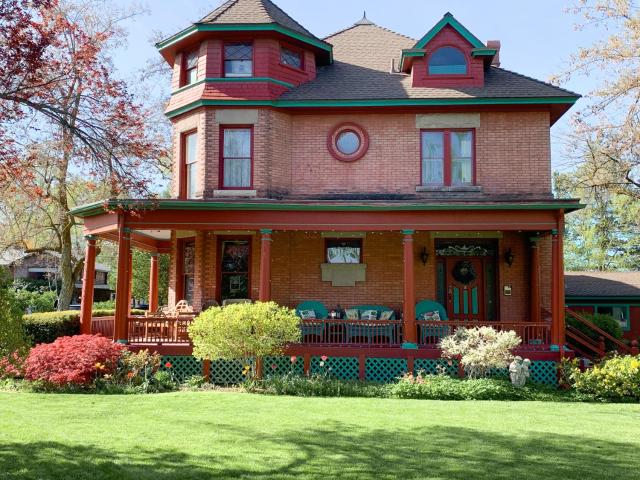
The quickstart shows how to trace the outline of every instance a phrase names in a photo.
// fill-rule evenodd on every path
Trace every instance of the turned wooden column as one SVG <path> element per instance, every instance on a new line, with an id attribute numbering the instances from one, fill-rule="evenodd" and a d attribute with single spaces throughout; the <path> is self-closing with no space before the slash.
<path id="1" fill-rule="evenodd" d="M 564 218 L 564 214 L 561 210 L 558 217 L 558 229 L 552 231 L 552 344 L 560 347 L 564 345 L 565 341 L 565 314 L 564 281 L 563 242 Z"/>
<path id="2" fill-rule="evenodd" d="M 403 243 L 403 270 L 404 274 L 403 279 L 404 292 L 403 315 L 403 335 L 404 337 L 403 348 L 417 348 L 417 333 L 415 313 L 415 283 L 414 260 L 414 240 L 413 238 L 414 230 L 402 230 L 404 236 Z"/>
<path id="3" fill-rule="evenodd" d="M 259 284 L 259 301 L 263 302 L 267 302 L 271 300 L 271 256 L 272 234 L 272 230 L 268 229 L 260 229 L 261 237 L 260 275 Z"/>
<path id="4" fill-rule="evenodd" d="M 87 235 L 86 240 L 84 268 L 82 285 L 81 304 L 81 313 L 80 318 L 81 326 L 80 330 L 81 334 L 91 334 L 91 326 L 94 295 L 95 273 L 96 245 L 96 237 L 92 235 Z"/>
<path id="5" fill-rule="evenodd" d="M 540 258 L 538 240 L 539 242 L 539 237 L 532 237 L 530 240 L 530 322 L 541 322 L 541 309 L 540 286 Z"/>
<path id="6" fill-rule="evenodd" d="M 148 308 L 149 312 L 155 312 L 158 308 L 158 286 L 159 276 L 158 253 L 152 253 L 150 261 L 149 282 L 149 306 Z"/>
<path id="7" fill-rule="evenodd" d="M 133 252 L 131 248 L 128 253 L 128 271 L 127 269 L 128 277 L 128 294 L 127 292 L 128 301 L 127 305 L 128 305 L 127 315 L 130 315 L 131 309 L 132 300 L 133 266 Z"/>
<path id="8" fill-rule="evenodd" d="M 121 343 L 128 343 L 128 325 L 129 303 L 129 260 L 131 247 L 130 234 L 130 230 L 125 227 L 125 220 L 123 215 L 119 218 L 118 233 L 118 255 L 116 293 L 116 299 L 114 329 L 114 340 Z"/>

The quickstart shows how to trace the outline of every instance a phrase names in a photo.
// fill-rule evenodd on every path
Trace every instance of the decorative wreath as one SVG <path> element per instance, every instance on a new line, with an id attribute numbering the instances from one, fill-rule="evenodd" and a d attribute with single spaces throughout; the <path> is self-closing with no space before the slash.
<path id="1" fill-rule="evenodd" d="M 453 269 L 452 274 L 455 280 L 460 283 L 466 285 L 472 282 L 477 278 L 477 274 L 473 265 L 472 262 L 465 260 L 461 260 L 455 264 Z"/>

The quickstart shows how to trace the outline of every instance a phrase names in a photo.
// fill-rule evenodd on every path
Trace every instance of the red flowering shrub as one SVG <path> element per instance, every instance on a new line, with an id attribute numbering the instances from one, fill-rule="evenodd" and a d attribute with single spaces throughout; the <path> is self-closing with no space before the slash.
<path id="1" fill-rule="evenodd" d="M 99 376 L 110 375 L 116 370 L 118 361 L 125 349 L 123 345 L 114 343 L 107 338 L 97 335 L 79 335 L 70 337 L 60 337 L 52 343 L 38 345 L 31 350 L 25 362 L 25 378 L 29 380 L 40 380 L 59 386 L 68 384 L 79 385 L 89 385 Z"/>
<path id="2" fill-rule="evenodd" d="M 20 351 L 16 351 L 4 357 L 0 357 L 0 379 L 5 378 L 22 378 L 25 374 L 24 369 L 25 357 Z"/>

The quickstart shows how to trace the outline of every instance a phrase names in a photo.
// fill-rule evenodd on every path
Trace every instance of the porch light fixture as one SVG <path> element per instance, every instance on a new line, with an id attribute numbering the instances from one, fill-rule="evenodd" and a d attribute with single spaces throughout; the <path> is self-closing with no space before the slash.
<path id="1" fill-rule="evenodd" d="M 426 246 L 424 246 L 420 254 L 420 259 L 422 262 L 424 266 L 426 266 L 429 256 Z"/>
<path id="2" fill-rule="evenodd" d="M 505 261 L 508 265 L 510 267 L 513 265 L 514 261 L 514 255 L 511 248 L 509 248 L 506 252 L 504 257 L 505 259 Z"/>

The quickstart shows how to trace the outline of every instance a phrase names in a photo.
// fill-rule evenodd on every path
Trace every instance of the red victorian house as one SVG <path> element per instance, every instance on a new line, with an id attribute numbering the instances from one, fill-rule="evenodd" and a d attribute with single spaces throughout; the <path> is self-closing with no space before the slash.
<path id="1" fill-rule="evenodd" d="M 518 331 L 538 381 L 555 382 L 555 363 L 565 342 L 562 234 L 565 214 L 581 207 L 575 199 L 554 199 L 551 186 L 550 128 L 573 104 L 579 95 L 500 67 L 498 41 L 482 42 L 448 13 L 418 41 L 363 19 L 326 39 L 317 38 L 269 0 L 229 0 L 198 22 L 158 44 L 159 51 L 173 69 L 172 94 L 166 113 L 174 125 L 174 198 L 155 202 L 140 200 L 111 200 L 75 209 L 88 237 L 86 270 L 92 278 L 96 239 L 119 242 L 116 318 L 93 320 L 93 331 L 106 331 L 118 341 L 155 347 L 189 372 L 203 368 L 192 356 L 186 329 L 189 318 L 147 319 L 130 316 L 131 248 L 171 254 L 170 304 L 186 299 L 196 312 L 210 305 L 236 299 L 269 300 L 298 309 L 302 317 L 303 342 L 288 349 L 301 359 L 296 368 L 313 371 L 324 354 L 336 373 L 348 378 L 387 379 L 412 369 L 434 370 L 439 361 L 438 340 L 461 325 L 487 325 Z M 217 381 L 230 381 L 240 373 L 236 365 L 214 363 L 210 373 Z M 86 333 L 92 328 L 90 282 L 85 282 L 82 323 Z M 151 310 L 157 308 L 157 263 L 152 264 Z M 268 364 L 288 369 L 289 358 Z"/>

